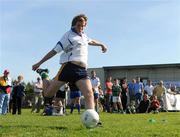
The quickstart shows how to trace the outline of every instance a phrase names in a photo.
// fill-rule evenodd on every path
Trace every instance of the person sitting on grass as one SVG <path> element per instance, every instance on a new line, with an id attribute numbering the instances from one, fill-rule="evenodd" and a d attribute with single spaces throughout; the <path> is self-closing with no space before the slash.
<path id="1" fill-rule="evenodd" d="M 68 88 L 67 84 L 64 84 L 64 85 L 60 87 L 60 88 L 56 93 L 56 94 L 54 98 L 53 107 L 53 115 L 60 115 L 60 116 L 65 114 L 66 108 L 66 101 L 65 103 L 66 95 L 66 91 Z"/>
<path id="2" fill-rule="evenodd" d="M 130 103 L 130 104 L 127 108 L 127 113 L 131 114 L 135 114 L 136 112 L 135 100 L 134 102 L 133 99 Z"/>
<path id="3" fill-rule="evenodd" d="M 143 99 L 140 103 L 140 104 L 137 109 L 137 112 L 140 113 L 144 113 L 148 112 L 149 104 L 150 106 L 150 101 L 149 101 L 147 92 L 144 92 Z"/>
<path id="4" fill-rule="evenodd" d="M 154 95 L 153 94 L 152 99 L 150 106 L 148 110 L 148 114 L 149 113 L 153 111 L 155 112 L 153 113 L 158 113 L 160 108 L 160 103 L 157 98 L 158 97 Z"/>

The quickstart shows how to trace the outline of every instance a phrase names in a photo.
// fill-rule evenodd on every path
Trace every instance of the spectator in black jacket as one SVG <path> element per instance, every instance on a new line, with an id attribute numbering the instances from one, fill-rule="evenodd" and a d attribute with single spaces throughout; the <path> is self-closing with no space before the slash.
<path id="1" fill-rule="evenodd" d="M 18 78 L 17 82 L 14 87 L 12 93 L 13 106 L 13 110 L 12 114 L 16 114 L 17 109 L 18 111 L 19 116 L 21 113 L 22 102 L 23 98 L 25 95 L 24 90 L 25 92 L 25 87 L 22 81 L 23 80 L 23 76 L 19 75 Z"/>
<path id="2" fill-rule="evenodd" d="M 145 90 L 143 97 L 143 99 L 140 103 L 137 109 L 137 112 L 140 113 L 147 113 L 148 111 L 148 109 L 150 105 L 150 101 L 149 101 L 147 92 Z"/>

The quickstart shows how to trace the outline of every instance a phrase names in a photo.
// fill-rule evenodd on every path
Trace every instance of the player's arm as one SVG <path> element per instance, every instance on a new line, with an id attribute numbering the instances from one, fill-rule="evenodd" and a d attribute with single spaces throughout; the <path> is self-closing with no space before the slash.
<path id="1" fill-rule="evenodd" d="M 57 52 L 53 49 L 45 55 L 40 61 L 32 66 L 32 69 L 35 70 L 38 68 L 39 68 L 39 66 L 51 58 L 57 54 Z"/>
<path id="2" fill-rule="evenodd" d="M 105 53 L 107 51 L 107 47 L 103 44 L 100 42 L 96 40 L 91 40 L 88 44 L 92 46 L 100 46 L 103 53 Z"/>
<path id="3" fill-rule="evenodd" d="M 68 33 L 65 33 L 61 39 L 62 40 L 58 41 L 54 48 L 48 53 L 37 63 L 32 66 L 32 69 L 35 70 L 42 64 L 54 56 L 58 53 L 62 52 L 68 45 L 67 42 L 68 44 Z"/>

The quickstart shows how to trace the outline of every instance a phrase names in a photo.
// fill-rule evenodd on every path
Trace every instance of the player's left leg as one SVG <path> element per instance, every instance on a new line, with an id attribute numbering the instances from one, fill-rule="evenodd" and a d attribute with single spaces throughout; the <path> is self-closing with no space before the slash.
<path id="1" fill-rule="evenodd" d="M 88 79 L 82 79 L 80 80 L 79 80 L 75 83 L 79 90 L 81 91 L 85 98 L 85 108 L 88 109 L 94 109 L 95 105 L 94 107 L 94 94 L 92 88 L 91 81 Z M 103 123 L 99 121 L 97 124 L 97 126 L 101 126 L 102 124 Z"/>
<path id="2" fill-rule="evenodd" d="M 75 83 L 78 88 L 83 94 L 85 98 L 85 103 L 86 109 L 94 109 L 94 97 L 91 83 L 89 79 L 83 79 L 79 80 Z"/>

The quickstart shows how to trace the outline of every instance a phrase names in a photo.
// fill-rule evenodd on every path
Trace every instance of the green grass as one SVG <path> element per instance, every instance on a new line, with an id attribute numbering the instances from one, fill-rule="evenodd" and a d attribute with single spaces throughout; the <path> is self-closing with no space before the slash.
<path id="1" fill-rule="evenodd" d="M 64 116 L 41 116 L 38 114 L 31 114 L 29 109 L 23 109 L 22 115 L 13 115 L 9 114 L 4 116 L 0 116 L 0 137 L 82 137 L 140 137 L 180 137 L 180 112 L 171 112 L 155 114 L 114 114 L 104 113 L 104 112 L 100 114 L 101 120 L 104 126 L 92 129 L 87 129 L 81 124 L 80 120 L 80 116 L 76 113 L 72 115 Z M 152 119 L 156 121 L 151 122 Z"/>

